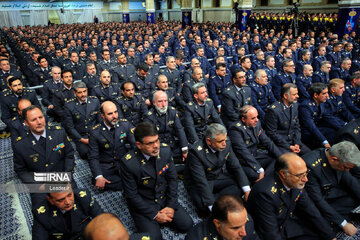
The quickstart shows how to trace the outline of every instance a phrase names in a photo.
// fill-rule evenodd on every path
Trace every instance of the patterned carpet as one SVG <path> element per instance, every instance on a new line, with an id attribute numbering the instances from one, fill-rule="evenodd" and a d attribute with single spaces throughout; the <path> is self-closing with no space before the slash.
<path id="1" fill-rule="evenodd" d="M 31 213 L 31 206 L 29 194 L 23 193 L 18 194 L 16 193 L 6 194 L 0 192 L 0 240 L 31 240 L 31 227 L 33 219 Z M 91 173 L 87 162 L 83 160 L 82 161 L 76 153 L 76 170 L 74 174 L 74 178 L 79 188 L 87 188 L 95 198 L 105 212 L 110 212 L 116 214 L 125 225 L 130 233 L 136 231 L 133 221 L 121 192 L 101 192 L 93 188 L 91 184 Z M 0 184 L 14 184 L 21 182 L 13 172 L 12 155 L 12 151 L 10 145 L 10 138 L 5 139 L 0 139 Z M 184 188 L 183 182 L 179 181 L 179 202 L 191 215 L 195 223 L 202 221 L 197 216 Z M 162 228 L 163 239 L 170 240 L 177 240 L 184 239 L 184 234 L 175 233 L 167 228 Z M 348 237 L 343 233 L 339 233 L 337 238 L 343 240 L 360 239 L 360 232 L 353 237 Z M 360 229 L 360 223 L 355 225 Z"/>

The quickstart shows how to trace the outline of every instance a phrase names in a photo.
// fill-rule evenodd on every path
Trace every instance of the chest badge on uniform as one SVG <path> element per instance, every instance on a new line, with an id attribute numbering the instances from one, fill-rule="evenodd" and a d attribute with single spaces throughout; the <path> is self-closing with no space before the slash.
<path id="1" fill-rule="evenodd" d="M 277 189 L 274 185 L 271 189 L 271 193 L 274 194 L 277 192 Z"/>
<path id="2" fill-rule="evenodd" d="M 105 144 L 104 148 L 105 147 L 107 150 L 109 148 L 109 144 Z"/>

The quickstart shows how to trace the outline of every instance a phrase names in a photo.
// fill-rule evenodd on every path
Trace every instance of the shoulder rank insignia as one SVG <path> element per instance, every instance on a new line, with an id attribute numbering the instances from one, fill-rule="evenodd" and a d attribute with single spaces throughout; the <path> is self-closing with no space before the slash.
<path id="1" fill-rule="evenodd" d="M 129 154 L 127 154 L 125 158 L 127 160 L 131 159 L 133 157 Z"/>
<path id="2" fill-rule="evenodd" d="M 165 143 L 162 143 L 162 146 L 167 147 L 165 146 L 169 146 Z"/>
<path id="3" fill-rule="evenodd" d="M 57 210 L 53 211 L 53 217 L 56 217 L 57 215 Z"/>
<path id="4" fill-rule="evenodd" d="M 150 240 L 150 237 L 148 236 L 144 236 L 140 239 L 143 240 Z"/>
<path id="5" fill-rule="evenodd" d="M 60 126 L 56 126 L 57 131 L 58 130 L 62 128 Z"/>
<path id="6" fill-rule="evenodd" d="M 236 126 L 240 127 L 242 125 L 239 123 L 237 123 Z"/>
<path id="7" fill-rule="evenodd" d="M 202 147 L 200 146 L 198 146 L 197 150 L 200 151 L 202 150 Z"/>
<path id="8" fill-rule="evenodd" d="M 271 108 L 274 109 L 277 107 L 274 105 L 272 105 Z"/>
<path id="9" fill-rule="evenodd" d="M 19 136 L 16 140 L 16 141 L 20 141 L 22 138 Z"/>
<path id="10" fill-rule="evenodd" d="M 354 129 L 354 134 L 358 134 L 360 132 L 356 129 Z"/>
<path id="11" fill-rule="evenodd" d="M 150 111 L 149 110 L 148 115 L 152 115 L 152 112 Z"/>
<path id="12" fill-rule="evenodd" d="M 271 193 L 274 194 L 277 192 L 277 189 L 274 185 L 271 189 Z"/>
<path id="13" fill-rule="evenodd" d="M 80 197 L 82 198 L 86 196 L 87 195 L 86 191 L 80 191 L 79 194 Z"/>
<path id="14" fill-rule="evenodd" d="M 188 105 L 191 106 L 194 104 L 191 102 L 189 102 Z"/>
<path id="15" fill-rule="evenodd" d="M 46 210 L 44 206 L 42 206 L 37 209 L 38 214 L 46 213 L 45 212 Z"/>

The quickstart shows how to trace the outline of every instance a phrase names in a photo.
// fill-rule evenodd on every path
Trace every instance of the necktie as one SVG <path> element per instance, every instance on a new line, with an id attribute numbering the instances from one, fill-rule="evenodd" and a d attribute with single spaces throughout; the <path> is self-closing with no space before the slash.
<path id="1" fill-rule="evenodd" d="M 115 129 L 113 126 L 111 129 L 110 127 L 110 132 L 114 140 L 115 136 Z"/>
<path id="2" fill-rule="evenodd" d="M 64 219 L 67 227 L 70 232 L 72 229 L 71 213 L 71 210 L 66 212 L 62 215 L 64 215 Z"/>
<path id="3" fill-rule="evenodd" d="M 44 150 L 46 147 L 46 138 L 45 138 L 42 136 L 41 135 L 38 141 L 38 142 Z"/>
<path id="4" fill-rule="evenodd" d="M 154 168 L 155 169 L 156 168 L 156 164 L 155 166 L 156 162 L 156 157 L 151 157 L 149 158 L 149 162 Z"/>

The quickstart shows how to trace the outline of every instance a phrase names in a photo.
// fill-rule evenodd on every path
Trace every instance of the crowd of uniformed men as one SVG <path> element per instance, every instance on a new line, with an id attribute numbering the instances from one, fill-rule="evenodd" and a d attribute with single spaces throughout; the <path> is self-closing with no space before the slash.
<path id="1" fill-rule="evenodd" d="M 104 23 L 1 28 L 0 59 L 1 117 L 10 133 L 14 156 L 14 169 L 23 183 L 35 183 L 33 172 L 73 172 L 75 168 L 73 142 L 80 157 L 89 163 L 94 187 L 101 190 L 122 190 L 138 231 L 154 239 L 161 239 L 160 225 L 168 225 L 180 232 L 189 232 L 186 239 L 231 239 L 235 237 L 247 239 L 335 239 L 335 232 L 341 230 L 352 236 L 358 231 L 351 221 L 359 217 L 349 211 L 359 205 L 360 193 L 359 183 L 360 107 L 359 38 L 354 31 L 340 38 L 332 32 L 336 15 L 319 14 L 312 16 L 301 15 L 302 23 L 299 35 L 295 37 L 288 25 L 292 15 L 266 14 L 252 14 L 249 19 L 249 31 L 241 32 L 230 23 L 216 23 L 194 24 L 183 29 L 180 22 L 162 22 L 152 25 L 140 22 L 128 24 L 112 22 Z M 88 222 L 103 211 L 86 190 L 79 190 L 72 181 L 73 190 L 48 193 L 31 193 L 34 217 L 33 239 L 78 239 Z M 210 218 L 192 229 L 193 222 L 186 210 L 178 203 L 177 178 L 182 179 L 199 216 Z M 243 197 L 249 216 L 239 197 Z"/>

